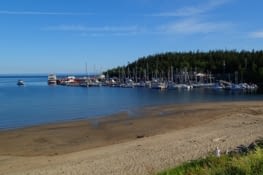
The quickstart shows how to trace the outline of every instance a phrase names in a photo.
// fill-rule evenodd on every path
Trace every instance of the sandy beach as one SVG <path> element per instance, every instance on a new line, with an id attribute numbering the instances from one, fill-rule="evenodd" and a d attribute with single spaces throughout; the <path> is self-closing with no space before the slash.
<path id="1" fill-rule="evenodd" d="M 241 144 L 248 144 L 260 137 L 263 137 L 263 102 L 257 101 L 253 102 L 213 103 L 196 103 L 184 105 L 168 105 L 164 106 L 148 107 L 134 112 L 134 114 L 122 113 L 103 118 L 45 125 L 0 132 L 0 174 L 5 174 L 33 175 L 37 174 L 50 175 L 62 174 L 75 175 L 87 174 L 96 175 L 104 174 L 125 175 L 141 175 L 154 174 L 167 168 L 172 167 L 186 161 L 201 157 L 214 150 L 217 145 L 223 151 L 227 149 L 232 149 Z"/>

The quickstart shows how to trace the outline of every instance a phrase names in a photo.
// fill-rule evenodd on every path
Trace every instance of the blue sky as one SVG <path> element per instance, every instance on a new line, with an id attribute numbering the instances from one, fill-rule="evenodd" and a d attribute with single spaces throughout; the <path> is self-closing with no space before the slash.
<path id="1" fill-rule="evenodd" d="M 85 72 L 85 63 L 87 63 L 89 72 L 96 72 L 135 61 L 139 57 L 167 51 L 188 51 L 198 50 L 205 51 L 217 49 L 256 50 L 262 49 L 263 43 L 263 15 L 262 11 L 263 1 L 259 0 L 137 0 L 40 0 L 0 0 L 0 7 L 0 74 L 13 73 L 78 73 Z"/>

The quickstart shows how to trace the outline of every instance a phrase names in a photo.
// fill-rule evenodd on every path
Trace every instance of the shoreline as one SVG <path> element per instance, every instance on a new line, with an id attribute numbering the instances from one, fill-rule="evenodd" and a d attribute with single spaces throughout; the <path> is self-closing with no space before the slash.
<path id="1" fill-rule="evenodd" d="M 97 118 L 85 119 L 72 121 L 58 122 L 27 127 L 4 131 L 0 131 L 0 146 L 1 144 L 0 155 L 31 156 L 41 156 L 46 155 L 50 156 L 69 153 L 83 150 L 105 146 L 118 143 L 121 143 L 140 138 L 153 136 L 158 134 L 162 134 L 174 130 L 178 130 L 202 124 L 218 118 L 225 105 L 234 105 L 230 102 L 218 102 L 216 103 L 199 103 L 167 105 L 151 106 L 145 107 L 137 110 L 136 116 L 129 116 L 128 112 L 122 112 L 108 116 L 104 116 Z M 19 142 L 23 143 L 23 149 L 16 150 L 15 146 L 12 146 Z M 222 106 L 218 109 L 210 109 L 216 106 L 222 104 Z M 240 104 L 248 102 L 234 102 Z M 250 102 L 254 104 L 258 102 Z M 64 133 L 68 133 L 66 137 Z"/>
<path id="2" fill-rule="evenodd" d="M 79 174 L 86 172 L 93 174 L 150 174 L 170 167 L 182 162 L 203 156 L 218 146 L 223 150 L 251 142 L 262 136 L 263 130 L 263 102 L 259 101 L 243 101 L 239 102 L 234 102 L 198 103 L 147 107 L 139 111 L 140 116 L 136 117 L 131 117 L 126 113 L 120 113 L 107 118 L 99 118 L 97 122 L 85 120 L 37 126 L 9 131 L 0 131 L 0 173 L 9 174 L 14 174 L 17 172 L 21 174 L 36 174 L 42 172 L 47 172 L 43 174 L 61 174 L 61 167 L 66 174 L 74 173 Z M 8 170 L 9 165 L 16 168 Z M 130 165 L 131 169 L 126 166 Z M 100 168 L 102 166 L 106 169 Z"/>
<path id="3" fill-rule="evenodd" d="M 102 120 L 113 117 L 120 116 L 120 115 L 125 116 L 128 118 L 141 118 L 144 113 L 142 112 L 146 109 L 153 108 L 160 108 L 160 110 L 163 106 L 165 108 L 169 106 L 185 106 L 199 104 L 224 103 L 228 104 L 237 103 L 248 103 L 261 102 L 261 100 L 249 99 L 251 100 L 245 100 L 239 99 L 241 100 L 230 101 L 226 101 L 226 102 L 219 100 L 221 101 L 213 101 L 205 102 L 207 101 L 201 102 L 197 101 L 197 102 L 180 103 L 168 104 L 156 104 L 146 105 L 141 107 L 137 107 L 130 109 L 122 110 L 116 113 L 111 113 L 107 114 L 97 115 L 86 117 L 80 117 L 69 119 L 56 120 L 51 122 L 33 124 L 29 125 L 25 125 L 14 127 L 0 128 L 0 134 L 1 132 L 5 132 L 16 131 L 26 129 L 39 127 L 51 125 L 57 125 L 67 123 L 72 123 L 76 122 L 87 121 L 95 124 L 96 126 L 97 121 Z"/>

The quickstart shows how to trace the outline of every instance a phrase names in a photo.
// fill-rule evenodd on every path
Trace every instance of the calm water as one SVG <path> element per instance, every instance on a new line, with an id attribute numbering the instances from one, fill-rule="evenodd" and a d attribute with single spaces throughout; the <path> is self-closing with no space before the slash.
<path id="1" fill-rule="evenodd" d="M 183 90 L 160 91 L 144 88 L 137 88 L 129 89 L 102 87 L 96 88 L 67 87 L 59 86 L 47 86 L 47 76 L 42 76 L 20 77 L 0 76 L 0 130 L 23 127 L 47 123 L 95 117 L 105 115 L 116 113 L 123 111 L 127 111 L 132 114 L 137 109 L 146 106 L 165 104 L 174 104 L 198 102 L 221 101 L 259 100 L 263 100 L 263 95 L 254 93 L 245 93 L 226 91 L 219 91 L 199 89 L 195 89 L 191 91 Z M 26 84 L 23 88 L 16 85 L 18 79 L 24 80 Z"/>

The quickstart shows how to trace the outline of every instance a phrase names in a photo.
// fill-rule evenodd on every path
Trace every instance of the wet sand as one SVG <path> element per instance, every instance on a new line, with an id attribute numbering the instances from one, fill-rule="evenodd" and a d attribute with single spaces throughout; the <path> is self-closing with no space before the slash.
<path id="1" fill-rule="evenodd" d="M 203 156 L 218 146 L 223 150 L 236 147 L 240 144 L 247 144 L 258 138 L 263 136 L 263 102 L 237 102 L 233 103 L 196 103 L 185 105 L 173 105 L 150 107 L 137 111 L 133 114 L 122 113 L 111 116 L 98 119 L 77 121 L 62 123 L 45 125 L 9 131 L 0 132 L 0 174 L 115 174 L 152 174 L 164 169 L 178 164 L 182 162 Z"/>

